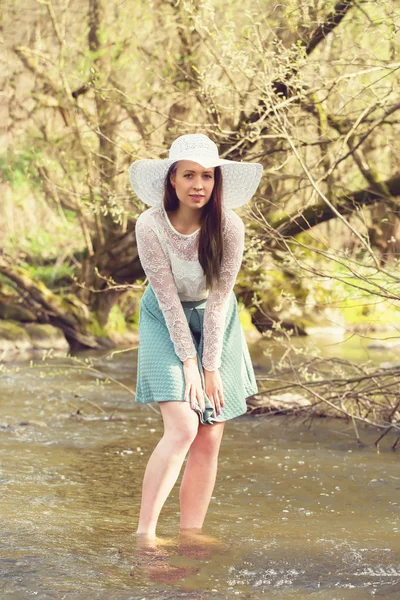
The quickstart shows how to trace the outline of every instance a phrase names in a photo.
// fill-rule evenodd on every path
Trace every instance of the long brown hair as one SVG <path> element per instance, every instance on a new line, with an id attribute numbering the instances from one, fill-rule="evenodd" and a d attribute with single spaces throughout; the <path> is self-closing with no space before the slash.
<path id="1" fill-rule="evenodd" d="M 223 245 L 222 221 L 223 217 L 222 206 L 222 173 L 220 167 L 216 166 L 214 170 L 214 186 L 209 202 L 202 208 L 201 221 L 201 228 L 198 241 L 198 258 L 206 277 L 206 285 L 207 289 L 212 288 L 214 283 L 218 282 L 220 278 L 221 268 L 221 264 L 224 250 Z M 170 180 L 170 176 L 176 172 L 178 163 L 174 162 L 170 167 L 166 177 L 165 183 L 163 203 L 166 211 L 173 211 L 178 209 L 180 202 Z"/>

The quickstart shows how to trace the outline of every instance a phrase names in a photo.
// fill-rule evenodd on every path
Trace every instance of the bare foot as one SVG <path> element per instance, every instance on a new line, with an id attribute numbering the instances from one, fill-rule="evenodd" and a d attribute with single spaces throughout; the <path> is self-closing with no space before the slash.
<path id="1" fill-rule="evenodd" d="M 202 529 L 194 528 L 187 528 L 185 529 L 180 529 L 180 539 L 184 541 L 185 540 L 189 541 L 191 540 L 203 544 L 211 544 L 215 543 L 217 544 L 221 542 L 217 537 L 204 533 Z"/>
<path id="2" fill-rule="evenodd" d="M 136 538 L 137 544 L 139 548 L 156 548 L 158 545 L 158 539 L 156 535 L 157 534 L 140 533 L 136 532 Z"/>
<path id="3" fill-rule="evenodd" d="M 137 548 L 133 558 L 130 576 L 139 581 L 144 578 L 162 584 L 172 584 L 190 575 L 199 571 L 199 567 L 195 566 L 176 566 L 169 564 L 171 555 L 166 546 L 175 546 L 177 541 L 170 538 L 160 538 L 156 536 L 148 536 L 144 534 L 137 534 Z"/>
<path id="4" fill-rule="evenodd" d="M 222 542 L 217 537 L 206 534 L 200 530 L 192 529 L 181 529 L 180 531 L 179 544 L 181 553 L 186 557 L 197 558 L 205 558 L 213 554 L 216 550 L 221 551 L 223 547 Z"/>

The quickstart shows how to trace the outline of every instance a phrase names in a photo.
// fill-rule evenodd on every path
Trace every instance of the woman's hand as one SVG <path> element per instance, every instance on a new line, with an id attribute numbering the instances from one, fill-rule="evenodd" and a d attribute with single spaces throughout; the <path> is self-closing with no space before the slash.
<path id="1" fill-rule="evenodd" d="M 205 409 L 205 401 L 201 378 L 198 366 L 197 357 L 187 358 L 183 363 L 183 368 L 186 387 L 185 388 L 185 395 L 184 397 L 185 401 L 190 401 L 191 408 L 194 409 L 195 407 L 196 398 L 202 413 Z"/>
<path id="2" fill-rule="evenodd" d="M 205 392 L 212 404 L 214 404 L 216 416 L 221 413 L 221 409 L 224 405 L 224 401 L 223 386 L 219 371 L 218 369 L 211 371 L 204 368 Z"/>

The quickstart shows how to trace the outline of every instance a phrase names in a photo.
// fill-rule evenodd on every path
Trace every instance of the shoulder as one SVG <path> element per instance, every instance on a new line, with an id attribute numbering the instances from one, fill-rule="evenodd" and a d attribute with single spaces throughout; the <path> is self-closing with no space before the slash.
<path id="1" fill-rule="evenodd" d="M 142 229 L 154 229 L 155 225 L 155 217 L 158 211 L 159 211 L 159 207 L 150 207 L 150 208 L 141 213 L 136 221 L 135 226 L 135 230 L 138 231 Z"/>
<path id="2" fill-rule="evenodd" d="M 239 215 L 232 209 L 226 208 L 224 211 L 225 220 L 224 218 L 224 228 L 228 234 L 236 233 L 238 235 L 243 235 L 244 231 L 244 225 L 243 221 Z"/>

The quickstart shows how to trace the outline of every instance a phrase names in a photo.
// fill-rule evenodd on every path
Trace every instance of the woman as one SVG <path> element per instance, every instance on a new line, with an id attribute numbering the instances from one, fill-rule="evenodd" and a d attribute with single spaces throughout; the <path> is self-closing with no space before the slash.
<path id="1" fill-rule="evenodd" d="M 258 391 L 250 356 L 238 314 L 237 301 L 233 289 L 242 260 L 244 244 L 244 224 L 232 209 L 246 203 L 257 189 L 262 173 L 262 165 L 219 159 L 217 146 L 204 134 L 186 134 L 176 139 L 171 146 L 168 160 L 138 160 L 129 167 L 130 182 L 137 196 L 151 207 L 139 216 L 135 229 L 139 258 L 149 282 L 140 302 L 136 402 L 158 402 L 164 425 L 164 434 L 150 457 L 144 475 L 141 507 L 137 533 L 155 538 L 157 521 L 162 507 L 177 479 L 187 452 L 189 453 L 180 489 L 180 531 L 201 531 L 216 479 L 218 455 L 225 421 L 246 412 L 246 398 Z"/>

